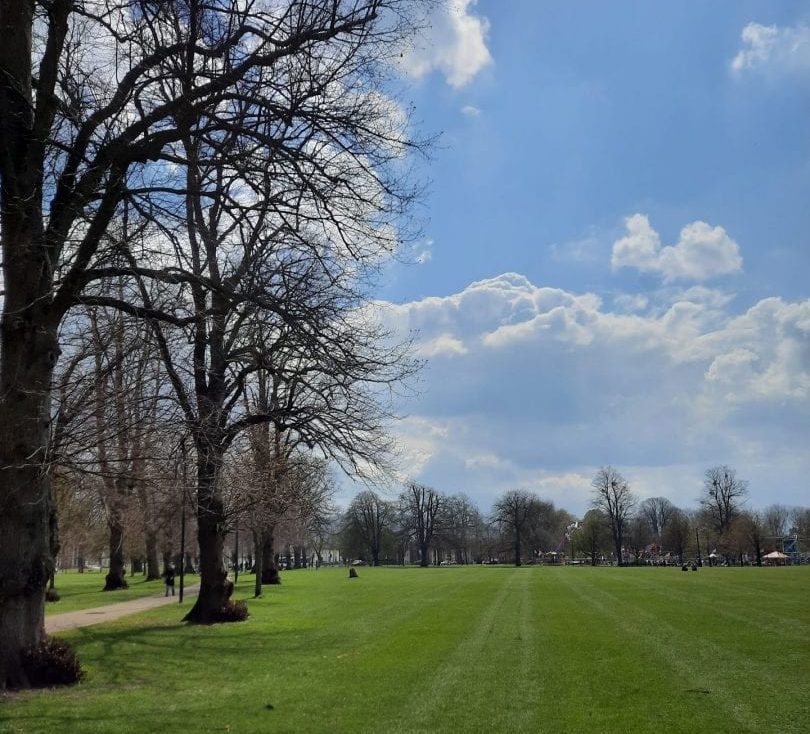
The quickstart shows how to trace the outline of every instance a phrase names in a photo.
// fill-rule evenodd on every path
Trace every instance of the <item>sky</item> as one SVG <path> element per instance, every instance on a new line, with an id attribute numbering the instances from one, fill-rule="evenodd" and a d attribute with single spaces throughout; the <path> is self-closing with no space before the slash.
<path id="1" fill-rule="evenodd" d="M 378 294 L 385 322 L 398 336 L 414 338 L 416 353 L 428 361 L 412 396 L 398 406 L 405 418 L 393 428 L 403 448 L 401 475 L 451 494 L 464 491 L 485 511 L 505 489 L 529 489 L 580 516 L 590 507 L 592 477 L 602 464 L 617 467 L 639 497 L 666 496 L 681 507 L 695 507 L 706 468 L 727 464 L 750 483 L 750 506 L 810 504 L 810 5 L 805 2 L 611 2 L 571 0 L 439 0 L 417 48 L 403 58 L 406 104 L 413 104 L 417 131 L 442 135 L 429 160 L 416 171 L 429 185 L 416 211 L 423 231 L 407 252 L 409 262 L 386 270 Z"/>

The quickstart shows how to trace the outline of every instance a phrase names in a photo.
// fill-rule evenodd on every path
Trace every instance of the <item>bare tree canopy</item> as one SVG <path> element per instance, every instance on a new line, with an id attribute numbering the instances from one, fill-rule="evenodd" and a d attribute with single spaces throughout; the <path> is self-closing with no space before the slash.
<path id="1" fill-rule="evenodd" d="M 420 565 L 426 568 L 429 564 L 429 549 L 435 533 L 440 529 L 438 525 L 446 498 L 434 489 L 430 487 L 411 482 L 400 496 L 400 510 L 403 520 L 403 524 L 418 546 L 420 557 Z"/>
<path id="2" fill-rule="evenodd" d="M 740 513 L 748 492 L 748 482 L 738 478 L 734 469 L 723 465 L 710 468 L 706 471 L 704 481 L 704 492 L 700 499 L 701 505 L 710 518 L 716 531 L 722 534 L 729 529 L 733 521 Z"/>
<path id="3" fill-rule="evenodd" d="M 535 494 L 524 490 L 510 490 L 503 494 L 496 502 L 493 508 L 493 520 L 508 532 L 512 540 L 515 566 L 522 566 L 522 547 L 526 534 L 532 525 L 538 523 L 543 509 L 543 504 Z"/>
<path id="4" fill-rule="evenodd" d="M 407 134 L 407 116 L 382 93 L 388 63 L 411 30 L 408 10 L 419 4 L 410 0 L 289 0 L 285 2 L 149 2 L 4 0 L 0 8 L 0 185 L 4 296 L 0 340 L 0 637 L 0 687 L 26 685 L 19 652 L 43 638 L 43 593 L 57 546 L 50 479 L 42 469 L 46 453 L 53 370 L 60 353 L 57 329 L 66 312 L 79 304 L 114 307 L 129 314 L 182 327 L 205 315 L 218 339 L 225 300 L 234 318 L 246 318 L 258 304 L 282 316 L 291 315 L 276 298 L 245 286 L 244 271 L 259 272 L 255 257 L 228 261 L 229 234 L 241 236 L 243 250 L 259 239 L 298 243 L 339 267 L 365 278 L 400 239 L 402 216 L 414 194 L 402 157 L 416 146 Z M 216 363 L 198 408 L 209 427 L 221 419 L 216 403 L 234 398 L 219 381 Z M 204 598 L 218 603 L 221 569 L 211 565 Z M 309 279 L 308 269 L 291 267 L 282 274 L 290 288 Z M 154 299 L 153 283 L 174 287 L 178 300 Z M 123 296 L 96 285 L 113 277 L 126 279 Z M 216 457 L 206 456 L 202 486 L 218 471 Z M 174 312 L 202 292 L 207 296 L 190 314 Z M 234 269 L 214 278 L 211 269 L 230 261 Z M 217 510 L 218 497 L 204 492 L 203 504 Z M 199 259 L 187 246 L 189 236 L 199 239 Z M 184 375 L 169 375 L 178 386 Z"/>
<path id="5" fill-rule="evenodd" d="M 623 565 L 623 541 L 626 530 L 626 525 L 636 502 L 627 482 L 621 474 L 611 466 L 600 467 L 592 482 L 594 493 L 593 506 L 603 512 L 607 517 L 613 540 L 615 553 L 618 565 Z"/>
<path id="6" fill-rule="evenodd" d="M 395 509 L 392 503 L 386 501 L 373 491 L 367 490 L 357 494 L 350 504 L 346 514 L 346 519 L 353 527 L 370 553 L 372 565 L 378 566 L 384 531 L 392 525 L 395 517 Z"/>
<path id="7" fill-rule="evenodd" d="M 661 538 L 670 520 L 675 509 L 676 509 L 669 499 L 662 497 L 651 497 L 643 500 L 638 511 L 646 521 L 657 542 L 660 543 Z"/>

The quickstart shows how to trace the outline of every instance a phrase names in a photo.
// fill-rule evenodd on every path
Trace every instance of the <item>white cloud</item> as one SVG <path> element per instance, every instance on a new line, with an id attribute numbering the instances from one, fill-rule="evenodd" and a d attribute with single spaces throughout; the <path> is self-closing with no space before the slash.
<path id="1" fill-rule="evenodd" d="M 478 107 L 471 105 L 466 105 L 461 108 L 462 114 L 468 117 L 476 117 L 480 115 L 481 111 Z"/>
<path id="2" fill-rule="evenodd" d="M 659 234 L 653 229 L 646 215 L 638 213 L 624 219 L 628 234 L 614 242 L 611 262 L 614 270 L 626 267 L 661 275 L 665 282 L 680 280 L 702 281 L 717 276 L 740 272 L 743 267 L 738 245 L 722 227 L 710 225 L 702 221 L 695 221 L 682 228 L 678 242 L 672 246 L 662 246 Z"/>
<path id="3" fill-rule="evenodd" d="M 578 514 L 587 509 L 591 478 L 598 465 L 612 463 L 624 471 L 643 497 L 661 493 L 685 506 L 693 506 L 705 467 L 726 462 L 751 481 L 754 505 L 799 502 L 810 466 L 804 445 L 810 420 L 810 300 L 792 303 L 778 298 L 764 299 L 742 313 L 731 312 L 729 295 L 703 287 L 665 291 L 666 297 L 633 311 L 591 294 L 533 285 L 524 275 L 508 273 L 471 284 L 458 293 L 387 307 L 385 317 L 390 328 L 402 335 L 415 333 L 421 354 L 435 354 L 423 376 L 420 400 L 402 407 L 410 415 L 401 440 L 409 449 L 411 476 L 449 492 L 464 490 L 486 510 L 499 491 L 516 487 L 530 488 Z M 780 496 L 772 495 L 772 456 L 780 460 Z"/>
<path id="4" fill-rule="evenodd" d="M 420 356 L 427 358 L 433 358 L 443 356 L 456 356 L 466 354 L 468 351 L 461 340 L 448 334 L 441 334 L 435 338 L 419 344 L 417 350 Z"/>
<path id="5" fill-rule="evenodd" d="M 550 252 L 553 259 L 559 262 L 592 263 L 599 262 L 603 258 L 601 240 L 595 231 L 590 231 L 584 237 L 562 243 L 553 243 L 550 247 Z"/>
<path id="6" fill-rule="evenodd" d="M 649 304 L 649 298 L 642 294 L 618 294 L 614 299 L 614 304 L 620 311 L 631 312 L 637 312 L 646 310 Z"/>
<path id="7" fill-rule="evenodd" d="M 493 62 L 487 46 L 486 39 L 490 22 L 484 17 L 478 16 L 473 13 L 477 0 L 441 0 L 429 19 L 430 25 L 424 36 L 417 40 L 413 48 L 405 52 L 402 64 L 406 72 L 412 76 L 420 78 L 435 70 L 440 71 L 451 86 L 461 88 L 469 84 L 482 69 Z"/>
<path id="8" fill-rule="evenodd" d="M 731 62 L 732 72 L 740 73 L 746 70 L 767 69 L 778 72 L 792 72 L 805 73 L 810 72 L 810 26 L 802 24 L 792 27 L 767 26 L 753 21 L 742 30 L 741 37 L 744 45 Z"/>

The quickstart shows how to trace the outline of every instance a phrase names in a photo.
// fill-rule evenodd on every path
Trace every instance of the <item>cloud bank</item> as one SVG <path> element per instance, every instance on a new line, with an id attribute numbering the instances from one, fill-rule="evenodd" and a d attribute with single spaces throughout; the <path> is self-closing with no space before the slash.
<path id="1" fill-rule="evenodd" d="M 406 450 L 405 473 L 449 491 L 466 491 L 486 509 L 499 491 L 517 486 L 533 489 L 578 513 L 587 508 L 594 469 L 609 462 L 621 468 L 642 497 L 662 494 L 684 506 L 693 506 L 705 467 L 720 463 L 734 465 L 751 483 L 754 504 L 768 505 L 774 475 L 779 474 L 779 501 L 800 503 L 810 469 L 805 445 L 810 425 L 810 300 L 792 303 L 778 298 L 763 299 L 738 315 L 729 310 L 729 299 L 704 287 L 659 292 L 610 309 L 598 295 L 535 285 L 517 272 L 472 283 L 457 294 L 384 307 L 388 326 L 401 335 L 416 334 L 417 347 L 429 360 L 419 401 L 407 407 L 400 438 Z"/>

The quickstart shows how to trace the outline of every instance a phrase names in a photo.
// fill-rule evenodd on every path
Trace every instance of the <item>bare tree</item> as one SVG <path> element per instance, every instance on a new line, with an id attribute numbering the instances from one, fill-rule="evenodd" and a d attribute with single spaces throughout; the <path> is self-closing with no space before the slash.
<path id="1" fill-rule="evenodd" d="M 592 566 L 597 566 L 603 553 L 610 543 L 610 536 L 607 516 L 600 510 L 592 509 L 587 512 L 574 535 L 576 547 L 589 558 Z"/>
<path id="2" fill-rule="evenodd" d="M 730 532 L 733 544 L 738 554 L 741 566 L 743 562 L 744 553 L 750 552 L 756 566 L 762 566 L 762 557 L 766 531 L 762 515 L 755 512 L 741 512 L 733 521 Z"/>
<path id="3" fill-rule="evenodd" d="M 403 519 L 403 523 L 409 535 L 414 538 L 419 550 L 420 560 L 420 566 L 427 567 L 430 562 L 429 550 L 434 537 L 439 528 L 440 513 L 445 501 L 444 496 L 432 488 L 412 482 L 406 485 L 406 489 L 400 496 L 400 509 Z"/>
<path id="4" fill-rule="evenodd" d="M 657 543 L 660 545 L 662 536 L 670 520 L 675 509 L 675 507 L 670 500 L 664 497 L 651 497 L 643 500 L 639 509 L 640 514 L 644 517 Z"/>
<path id="5" fill-rule="evenodd" d="M 443 535 L 453 551 L 455 563 L 469 564 L 475 555 L 480 555 L 480 545 L 479 541 L 484 522 L 480 512 L 469 497 L 461 493 L 447 498 L 444 510 Z"/>
<path id="6" fill-rule="evenodd" d="M 280 183 L 292 198 L 304 195 L 309 222 L 323 221 L 324 212 L 332 212 L 328 229 L 335 240 L 356 254 L 364 253 L 371 222 L 385 233 L 407 197 L 397 198 L 397 176 L 391 175 L 380 193 L 359 186 L 362 172 L 374 178 L 387 161 L 399 160 L 410 142 L 400 134 L 404 127 L 384 123 L 385 96 L 371 94 L 403 31 L 408 4 L 394 0 L 318 0 L 265 3 L 221 2 L 135 3 L 7 0 L 0 10 L 0 216 L 5 294 L 0 332 L 0 395 L 3 420 L 0 430 L 0 687 L 27 684 L 20 663 L 20 651 L 43 638 L 43 586 L 51 571 L 56 544 L 50 483 L 43 469 L 53 368 L 60 352 L 57 334 L 61 318 L 76 303 L 116 306 L 133 315 L 179 322 L 170 311 L 155 313 L 146 304 L 86 291 L 89 282 L 121 275 L 122 259 L 134 279 L 154 278 L 189 283 L 189 276 L 169 273 L 158 258 L 140 262 L 125 241 L 103 239 L 126 198 L 152 215 L 171 213 L 177 188 L 164 174 L 185 167 L 189 151 L 202 136 L 225 138 L 241 125 L 245 155 L 263 148 L 282 160 L 286 151 L 310 154 L 308 166 L 300 155 L 285 158 L 300 174 L 291 189 L 289 176 Z M 353 191 L 367 194 L 364 215 L 358 219 Z M 354 136 L 344 129 L 347 113 L 358 113 Z M 327 200 L 307 195 L 326 184 L 334 195 Z M 306 125 L 319 120 L 322 137 Z M 186 184 L 204 196 L 195 179 Z M 244 116 L 246 99 L 253 112 Z"/>
<path id="7" fill-rule="evenodd" d="M 742 506 L 748 493 L 748 482 L 738 478 L 735 470 L 724 465 L 710 468 L 705 472 L 704 491 L 699 503 L 708 515 L 717 533 L 721 535 L 729 529 L 733 521 L 742 511 Z"/>
<path id="8" fill-rule="evenodd" d="M 679 562 L 684 562 L 687 553 L 687 549 L 690 545 L 692 537 L 692 527 L 690 523 L 689 518 L 685 512 L 678 508 L 674 507 L 661 539 L 663 546 L 676 556 Z M 699 551 L 697 554 L 700 557 Z"/>
<path id="9" fill-rule="evenodd" d="M 346 514 L 346 519 L 353 527 L 359 535 L 371 556 L 372 565 L 378 566 L 384 531 L 392 524 L 395 514 L 393 506 L 370 489 L 357 494 L 350 504 Z"/>
<path id="10" fill-rule="evenodd" d="M 538 521 L 541 510 L 541 504 L 536 495 L 524 490 L 510 490 L 501 496 L 493 506 L 493 519 L 503 530 L 509 534 L 513 548 L 514 566 L 522 566 L 522 547 L 530 526 Z"/>
<path id="11" fill-rule="evenodd" d="M 764 509 L 761 514 L 763 529 L 766 535 L 775 539 L 786 536 L 788 533 L 791 511 L 788 507 L 778 504 L 772 504 Z"/>
<path id="12" fill-rule="evenodd" d="M 630 518 L 627 536 L 627 544 L 634 556 L 634 561 L 635 565 L 639 565 L 643 554 L 646 548 L 654 538 L 649 522 L 648 517 L 641 513 L 637 513 Z"/>
<path id="13" fill-rule="evenodd" d="M 623 476 L 611 466 L 600 467 L 592 482 L 594 493 L 593 506 L 603 512 L 607 517 L 613 541 L 615 553 L 618 565 L 623 565 L 622 551 L 627 522 L 635 505 L 636 500 Z"/>

